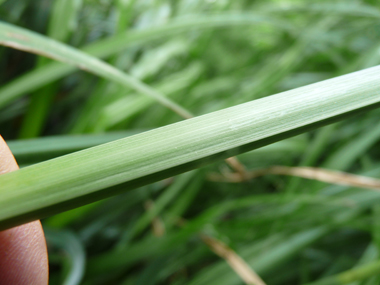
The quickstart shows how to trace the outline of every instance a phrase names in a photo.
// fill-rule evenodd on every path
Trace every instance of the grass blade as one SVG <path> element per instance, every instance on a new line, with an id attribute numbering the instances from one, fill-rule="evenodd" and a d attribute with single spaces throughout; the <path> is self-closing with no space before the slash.
<path id="1" fill-rule="evenodd" d="M 238 254 L 222 242 L 216 239 L 203 235 L 201 238 L 206 245 L 208 245 L 211 250 L 217 255 L 226 260 L 229 265 L 239 276 L 246 284 L 262 285 L 266 285 L 264 282 L 250 267 Z"/>
<path id="2" fill-rule="evenodd" d="M 88 71 L 109 80 L 135 90 L 149 97 L 153 98 L 158 102 L 172 110 L 184 118 L 191 118 L 192 116 L 188 111 L 144 83 L 133 77 L 128 75 L 106 63 L 71 47 L 48 38 L 33 32 L 4 23 L 0 23 L 0 44 L 44 56 L 73 65 L 77 67 Z"/>
<path id="3" fill-rule="evenodd" d="M 47 242 L 50 246 L 54 246 L 60 249 L 64 252 L 64 258 L 65 264 L 68 268 L 68 272 L 63 281 L 62 284 L 67 285 L 73 285 L 80 284 L 84 274 L 85 268 L 86 258 L 86 254 L 83 245 L 76 235 L 71 232 L 67 231 L 56 231 L 50 230 L 45 228 L 44 231 L 46 236 Z"/>
<path id="4" fill-rule="evenodd" d="M 243 178 L 236 173 L 230 173 L 223 175 L 225 176 L 216 173 L 212 173 L 207 177 L 212 181 L 239 183 L 265 175 L 283 175 L 299 177 L 329 183 L 354 187 L 371 189 L 379 191 L 380 189 L 380 180 L 368 177 L 338 171 L 334 171 L 321 168 L 305 167 L 272 166 L 268 168 L 255 170 L 247 172 L 248 176 Z"/>
<path id="5" fill-rule="evenodd" d="M 230 26 L 266 24 L 274 25 L 282 30 L 290 30 L 293 28 L 289 24 L 278 20 L 274 18 L 259 16 L 252 13 L 243 13 L 235 14 L 228 13 L 218 15 L 196 16 L 176 19 L 165 25 L 144 30 L 136 30 L 111 37 L 89 45 L 83 48 L 83 52 L 87 53 L 93 56 L 101 58 L 116 54 L 131 46 L 173 35 L 191 30 L 198 29 L 198 30 Z M 3 107 L 10 102 L 28 92 L 32 91 L 67 75 L 75 71 L 75 67 L 66 65 L 59 63 L 50 63 L 45 66 L 18 78 L 0 89 L 0 107 Z"/>
<path id="6" fill-rule="evenodd" d="M 236 155 L 338 120 L 358 112 L 378 107 L 380 102 L 380 80 L 379 76 L 380 66 L 368 69 L 260 99 L 160 128 L 28 167 L 15 172 L 6 174 L 0 177 L 0 222 L 0 228 L 3 229 L 70 209 L 167 177 L 193 169 L 214 161 Z"/>
<path id="7" fill-rule="evenodd" d="M 372 276 L 376 276 L 379 274 L 380 266 L 380 261 L 376 261 L 371 263 L 363 265 L 360 267 L 349 270 L 340 274 L 322 279 L 318 281 L 306 284 L 307 285 L 337 285 L 350 284 L 355 281 L 360 281 L 367 278 Z"/>
<path id="8" fill-rule="evenodd" d="M 37 137 L 42 131 L 45 126 L 46 120 L 50 107 L 57 92 L 57 86 L 53 85 L 49 85 L 31 96 L 31 101 L 28 107 L 28 111 L 25 115 L 19 136 L 21 138 L 30 138 Z M 57 41 L 66 42 L 70 35 L 75 29 L 77 25 L 77 15 L 82 5 L 82 1 L 74 0 L 60 0 L 54 2 L 53 6 L 54 6 L 52 14 L 49 20 L 47 36 Z M 51 61 L 44 57 L 39 57 L 36 65 L 37 69 L 44 66 Z"/>
<path id="9" fill-rule="evenodd" d="M 135 131 L 115 132 L 110 132 L 106 134 L 78 135 L 54 136 L 33 139 L 8 141 L 7 143 L 14 156 L 19 164 L 27 164 L 39 162 L 76 151 L 77 151 L 123 138 L 142 132 L 144 130 L 133 130 Z"/>

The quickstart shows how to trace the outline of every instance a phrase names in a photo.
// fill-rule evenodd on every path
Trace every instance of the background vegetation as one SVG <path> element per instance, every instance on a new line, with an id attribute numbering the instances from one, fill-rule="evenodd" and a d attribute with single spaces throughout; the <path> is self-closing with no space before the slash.
<path id="1" fill-rule="evenodd" d="M 268 175 L 237 183 L 213 180 L 228 177 L 235 170 L 223 162 L 190 172 L 43 220 L 48 241 L 52 284 L 245 284 L 231 262 L 231 254 L 236 253 L 268 284 L 335 284 L 370 285 L 380 284 L 378 264 L 380 245 L 380 192 L 278 175 Z M 283 91 L 380 64 L 380 3 L 374 0 L 330 1 L 273 0 L 268 1 L 230 0 L 139 0 L 6 0 L 0 1 L 0 20 L 38 32 L 104 59 L 112 65 L 155 88 L 197 116 Z M 0 46 L 0 134 L 7 140 L 21 167 L 54 157 L 182 120 L 178 114 L 131 90 L 85 72 L 53 65 L 51 60 Z M 379 111 L 375 110 L 335 124 L 237 156 L 246 171 L 278 165 L 293 166 L 311 166 L 375 177 L 380 176 L 380 156 L 378 145 L 380 136 Z M 351 272 L 359 267 L 356 275 L 327 278 L 342 272 Z M 129 34 L 123 42 L 117 35 Z M 209 173 L 223 173 L 213 179 Z M 236 262 L 238 268 L 246 263 Z"/>

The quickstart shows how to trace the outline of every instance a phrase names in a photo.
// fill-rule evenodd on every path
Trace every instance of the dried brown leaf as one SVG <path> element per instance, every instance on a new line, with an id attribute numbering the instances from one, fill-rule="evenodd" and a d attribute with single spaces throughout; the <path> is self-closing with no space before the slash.
<path id="1" fill-rule="evenodd" d="M 236 183 L 247 181 L 265 175 L 280 175 L 295 176 L 308 179 L 316 180 L 328 183 L 343 185 L 354 187 L 364 188 L 376 190 L 380 190 L 380 180 L 373 178 L 336 171 L 319 168 L 309 167 L 298 167 L 276 166 L 252 171 L 247 171 L 247 179 L 242 179 L 240 173 L 233 173 L 221 175 L 214 173 L 210 174 L 208 178 L 213 181 Z"/>
<path id="2" fill-rule="evenodd" d="M 211 237 L 203 235 L 201 237 L 204 243 L 217 255 L 226 260 L 229 265 L 239 276 L 246 284 L 255 285 L 265 285 L 265 283 L 250 267 L 237 253 L 221 241 Z"/>

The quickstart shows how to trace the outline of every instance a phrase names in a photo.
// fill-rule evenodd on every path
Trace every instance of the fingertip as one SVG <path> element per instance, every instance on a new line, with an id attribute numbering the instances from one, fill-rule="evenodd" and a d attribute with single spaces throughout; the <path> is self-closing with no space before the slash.
<path id="1" fill-rule="evenodd" d="M 0 175 L 9 172 L 17 170 L 19 168 L 15 159 L 10 150 L 8 146 L 5 142 L 1 135 L 0 136 Z"/>
<path id="2" fill-rule="evenodd" d="M 45 237 L 40 220 L 29 223 L 0 232 L 0 276 L 1 284 L 37 285 L 48 284 L 48 256 Z M 18 165 L 9 148 L 3 139 L 0 134 L 0 175 L 9 172 L 13 171 L 18 169 Z"/>
<path id="3" fill-rule="evenodd" d="M 46 243 L 42 227 L 40 221 L 35 221 L 17 227 L 0 232 L 0 280 L 2 280 L 3 284 L 39 284 L 48 284 L 48 263 Z"/>

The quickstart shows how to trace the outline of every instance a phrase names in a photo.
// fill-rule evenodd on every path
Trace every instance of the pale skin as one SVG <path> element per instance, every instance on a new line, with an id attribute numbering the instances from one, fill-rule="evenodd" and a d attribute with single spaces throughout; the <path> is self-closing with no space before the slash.
<path id="1" fill-rule="evenodd" d="M 0 232 L 0 284 L 39 285 L 48 284 L 48 261 L 46 243 L 42 227 L 40 221 L 36 221 L 26 224 Z M 0 175 L 12 171 L 17 170 L 18 166 L 11 152 L 1 136 L 0 137 Z"/>

